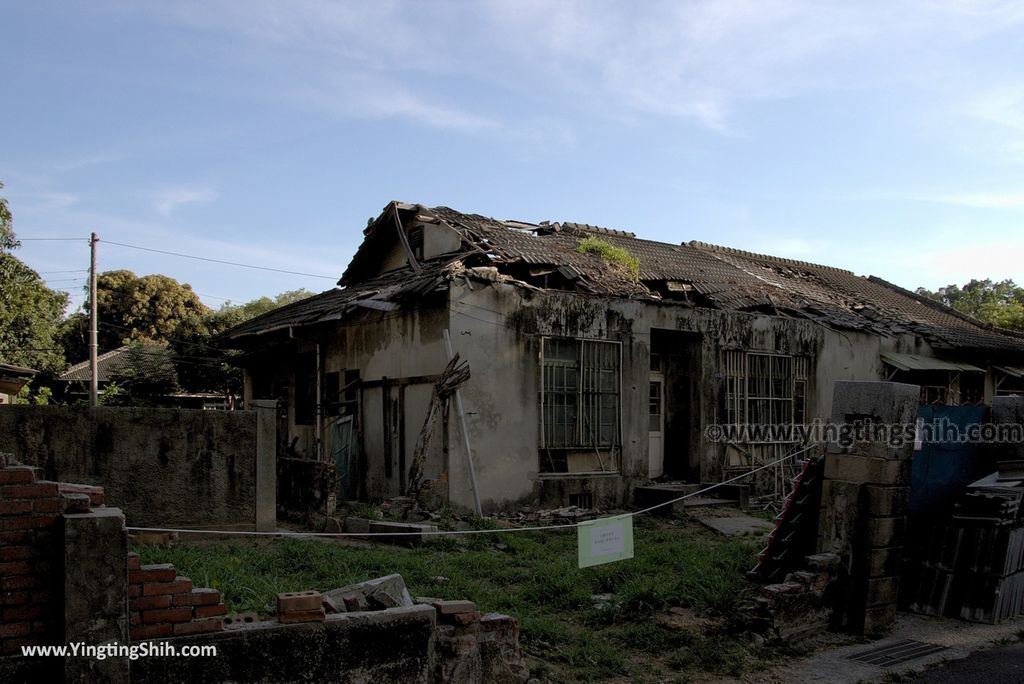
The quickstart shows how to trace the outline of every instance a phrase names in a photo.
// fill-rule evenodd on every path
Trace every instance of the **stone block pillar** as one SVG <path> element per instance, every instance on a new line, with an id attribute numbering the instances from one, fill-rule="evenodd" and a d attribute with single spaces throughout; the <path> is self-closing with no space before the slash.
<path id="1" fill-rule="evenodd" d="M 251 402 L 257 415 L 256 449 L 256 479 L 255 530 L 261 532 L 274 532 L 277 527 L 277 473 L 276 410 L 277 402 L 273 400 L 258 400 Z"/>
<path id="2" fill-rule="evenodd" d="M 124 517 L 120 509 L 102 507 L 87 513 L 64 515 L 64 644 L 80 642 L 90 646 L 128 645 L 127 556 L 127 533 L 124 527 Z M 101 660 L 89 657 L 67 657 L 64 666 L 64 682 L 99 682 L 113 684 L 129 684 L 129 659 L 125 657 L 108 657 Z"/>
<path id="3" fill-rule="evenodd" d="M 819 552 L 839 554 L 845 589 L 839 592 L 841 604 L 836 607 L 837 624 L 859 633 L 876 634 L 886 631 L 895 619 L 899 579 L 899 566 L 906 530 L 905 508 L 908 497 L 914 436 L 919 400 L 919 387 L 912 385 L 877 381 L 869 382 L 835 382 L 831 423 L 836 433 L 827 445 L 818 544 Z"/>

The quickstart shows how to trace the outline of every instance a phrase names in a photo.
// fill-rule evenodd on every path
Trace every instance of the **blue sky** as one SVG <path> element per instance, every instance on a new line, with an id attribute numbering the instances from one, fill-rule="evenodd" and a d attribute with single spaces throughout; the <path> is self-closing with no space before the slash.
<path id="1" fill-rule="evenodd" d="M 308 273 L 339 277 L 360 239 L 367 220 L 393 199 L 529 221 L 579 221 L 632 231 L 642 237 L 670 242 L 698 240 L 840 266 L 914 289 L 984 277 L 1024 279 L 1024 3 L 925 0 L 873 2 L 603 2 L 595 1 L 391 2 L 263 1 L 27 3 L 1 0 L 0 174 L 20 238 L 83 236 L 83 242 L 25 242 L 19 256 L 80 302 L 85 273 L 56 273 L 87 268 L 89 231 L 100 235 L 100 268 L 166 274 L 191 284 L 211 307 L 297 288 L 325 290 L 333 281 L 221 266 L 101 244 L 106 240 Z"/>

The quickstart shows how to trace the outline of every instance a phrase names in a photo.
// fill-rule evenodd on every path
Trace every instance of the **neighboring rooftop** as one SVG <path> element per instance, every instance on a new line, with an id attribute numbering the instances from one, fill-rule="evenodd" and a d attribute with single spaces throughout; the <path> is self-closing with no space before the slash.
<path id="1" fill-rule="evenodd" d="M 335 289 L 257 317 L 226 332 L 222 338 L 230 340 L 342 318 L 356 308 L 390 310 L 435 289 L 444 289 L 448 280 L 458 277 L 503 281 L 526 288 L 571 290 L 586 294 L 643 299 L 688 306 L 761 313 L 814 320 L 835 329 L 860 330 L 885 335 L 915 332 L 937 348 L 965 348 L 996 351 L 1024 351 L 1024 335 L 986 325 L 932 300 L 873 277 L 862 277 L 843 269 L 754 253 L 696 241 L 672 244 L 637 238 L 633 233 L 577 223 L 504 221 L 442 207 L 431 208 L 394 202 L 366 227 L 364 240 L 339 281 L 344 289 Z M 425 261 L 419 271 L 408 266 L 379 275 L 375 270 L 382 250 L 394 240 L 396 218 L 446 225 L 462 236 L 461 250 Z M 630 253 L 639 260 L 639 278 L 595 256 L 578 252 L 580 239 L 591 235 Z"/>
<path id="2" fill-rule="evenodd" d="M 137 366 L 142 366 L 143 373 L 155 364 L 171 364 L 170 360 L 166 353 L 166 345 L 151 343 L 142 345 L 132 354 L 133 346 L 124 346 L 97 356 L 97 374 L 98 382 L 108 382 L 131 369 L 140 370 Z M 88 382 L 90 378 L 90 364 L 88 359 L 72 366 L 59 376 L 59 380 L 70 382 Z"/>

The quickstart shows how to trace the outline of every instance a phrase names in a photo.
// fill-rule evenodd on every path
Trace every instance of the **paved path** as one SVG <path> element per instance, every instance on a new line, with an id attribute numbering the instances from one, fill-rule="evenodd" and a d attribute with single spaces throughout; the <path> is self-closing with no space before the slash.
<path id="1" fill-rule="evenodd" d="M 879 682 L 896 674 L 920 673 L 925 676 L 931 673 L 931 667 L 949 667 L 982 649 L 986 649 L 1002 640 L 1016 640 L 1024 625 L 1024 618 L 1017 618 L 998 625 L 978 624 L 943 618 L 932 618 L 901 613 L 895 629 L 888 637 L 872 642 L 858 642 L 848 637 L 845 643 L 820 644 L 824 649 L 787 669 L 784 679 L 787 683 L 816 684 L 855 684 L 859 682 Z M 895 666 L 887 668 L 849 660 L 849 656 L 907 639 L 946 647 L 945 650 Z M 986 676 L 976 680 L 973 676 L 965 675 L 957 679 L 947 680 L 962 682 L 980 681 L 986 684 L 998 684 Z M 1017 676 L 1010 681 L 1024 682 L 1024 677 Z M 827 635 L 830 640 L 839 639 L 838 635 Z M 1014 655 L 1024 658 L 1020 650 Z"/>
<path id="2" fill-rule="evenodd" d="M 974 653 L 963 659 L 952 661 L 947 664 L 927 671 L 913 682 L 925 684 L 960 684 L 966 682 L 982 682 L 986 684 L 1017 684 L 1024 681 L 1024 643 L 1016 643 L 1011 645 Z"/>

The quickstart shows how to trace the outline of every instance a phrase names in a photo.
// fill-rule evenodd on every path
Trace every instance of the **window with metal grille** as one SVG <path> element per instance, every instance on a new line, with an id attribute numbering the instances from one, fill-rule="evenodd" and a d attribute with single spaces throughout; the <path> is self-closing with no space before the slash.
<path id="1" fill-rule="evenodd" d="M 541 433 L 542 448 L 553 449 L 594 448 L 611 448 L 619 445 L 620 359 L 620 345 L 616 342 L 570 339 L 544 338 L 542 342 Z"/>
<path id="2" fill-rule="evenodd" d="M 726 416 L 728 424 L 771 425 L 802 424 L 806 421 L 806 405 L 810 363 L 809 358 L 759 352 L 725 351 L 723 357 L 726 385 Z"/>

